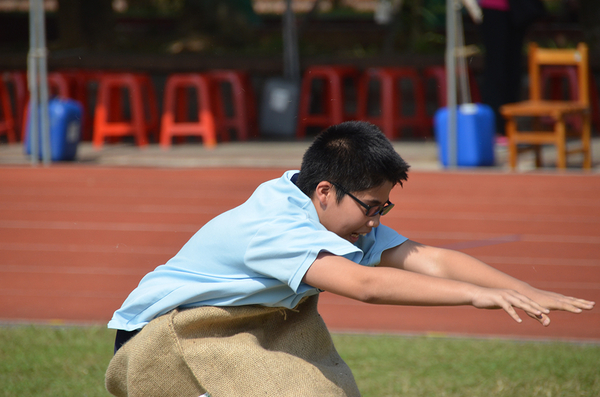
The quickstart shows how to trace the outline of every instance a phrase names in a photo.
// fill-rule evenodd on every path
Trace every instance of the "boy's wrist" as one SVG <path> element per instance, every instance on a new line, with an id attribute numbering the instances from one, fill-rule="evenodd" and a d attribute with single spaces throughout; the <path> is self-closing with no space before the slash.
<path id="1" fill-rule="evenodd" d="M 467 304 L 472 306 L 477 307 L 476 301 L 481 297 L 481 295 L 485 292 L 483 291 L 489 288 L 485 287 L 484 287 L 473 284 L 469 284 L 469 288 L 467 290 L 468 301 Z"/>

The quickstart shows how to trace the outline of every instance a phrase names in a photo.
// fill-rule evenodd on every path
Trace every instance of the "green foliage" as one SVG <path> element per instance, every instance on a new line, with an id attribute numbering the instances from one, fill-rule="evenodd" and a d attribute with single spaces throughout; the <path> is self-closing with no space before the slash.
<path id="1" fill-rule="evenodd" d="M 600 345 L 550 342 L 523 342 L 500 340 L 480 340 L 415 337 L 335 334 L 333 338 L 340 354 L 352 369 L 363 397 L 439 396 L 444 397 L 512 397 L 516 396 L 541 397 L 591 397 L 600 395 Z M 7 326 L 0 328 L 0 396 L 62 396 L 109 396 L 104 387 L 104 374 L 112 355 L 114 331 L 99 326 L 89 327 Z"/>

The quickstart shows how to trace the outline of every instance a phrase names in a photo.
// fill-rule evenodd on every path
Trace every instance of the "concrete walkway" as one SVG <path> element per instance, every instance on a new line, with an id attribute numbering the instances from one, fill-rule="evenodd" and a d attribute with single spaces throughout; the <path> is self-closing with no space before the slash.
<path id="1" fill-rule="evenodd" d="M 178 168 L 215 167 L 284 168 L 299 168 L 303 153 L 312 141 L 257 141 L 221 143 L 213 149 L 207 149 L 198 143 L 177 144 L 166 150 L 162 149 L 155 143 L 142 148 L 126 143 L 106 144 L 99 150 L 95 150 L 89 142 L 83 142 L 79 145 L 76 161 L 67 163 L 89 166 L 120 167 L 174 167 Z M 440 171 L 444 169 L 438 161 L 437 144 L 433 141 L 394 141 L 394 147 L 411 166 L 413 171 Z M 23 144 L 0 144 L 0 165 L 30 165 L 32 160 L 24 154 Z M 506 146 L 496 145 L 495 152 L 495 166 L 474 168 L 468 170 L 484 171 L 488 170 L 499 171 L 509 171 Z M 555 172 L 555 148 L 550 146 L 544 148 L 543 153 L 545 165 L 541 170 L 545 172 Z M 532 154 L 524 154 L 519 157 L 518 172 L 535 170 Z M 600 173 L 600 163 L 597 159 L 600 152 L 600 137 L 593 140 L 593 153 L 597 153 L 592 173 Z M 581 156 L 573 156 L 569 162 L 569 172 L 581 172 Z"/>

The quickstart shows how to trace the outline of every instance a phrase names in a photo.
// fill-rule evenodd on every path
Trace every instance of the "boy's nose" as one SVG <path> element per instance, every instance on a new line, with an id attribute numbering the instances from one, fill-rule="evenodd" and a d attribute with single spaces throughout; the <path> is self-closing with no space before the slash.
<path id="1" fill-rule="evenodd" d="M 372 228 L 379 226 L 380 222 L 380 216 L 379 214 L 372 217 L 370 217 L 368 222 L 367 223 L 368 226 Z"/>

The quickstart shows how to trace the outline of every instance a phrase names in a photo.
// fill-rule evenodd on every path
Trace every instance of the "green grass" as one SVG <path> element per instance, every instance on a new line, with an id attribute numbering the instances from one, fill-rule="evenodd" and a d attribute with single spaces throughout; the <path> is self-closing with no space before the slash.
<path id="1" fill-rule="evenodd" d="M 334 341 L 340 354 L 352 369 L 364 397 L 404 396 L 485 397 L 542 397 L 600 396 L 600 345 L 563 343 L 521 342 L 501 340 L 448 339 L 425 337 L 334 335 Z"/>
<path id="2" fill-rule="evenodd" d="M 32 326 L 12 326 L 8 327 L 0 327 L 0 386 L 0 396 L 64 396 L 109 396 L 104 387 L 104 374 L 112 355 L 112 347 L 114 339 L 114 332 L 103 327 L 54 327 Z"/>
<path id="3" fill-rule="evenodd" d="M 477 340 L 422 337 L 378 336 L 335 334 L 334 339 L 339 352 L 352 369 L 364 397 L 386 396 L 485 397 L 537 397 L 600 396 L 600 345 L 547 342 L 521 342 L 498 340 Z M 100 327 L 0 326 L 0 396 L 78 396 L 107 396 L 104 386 L 104 373 L 112 355 L 113 331 Z"/>

